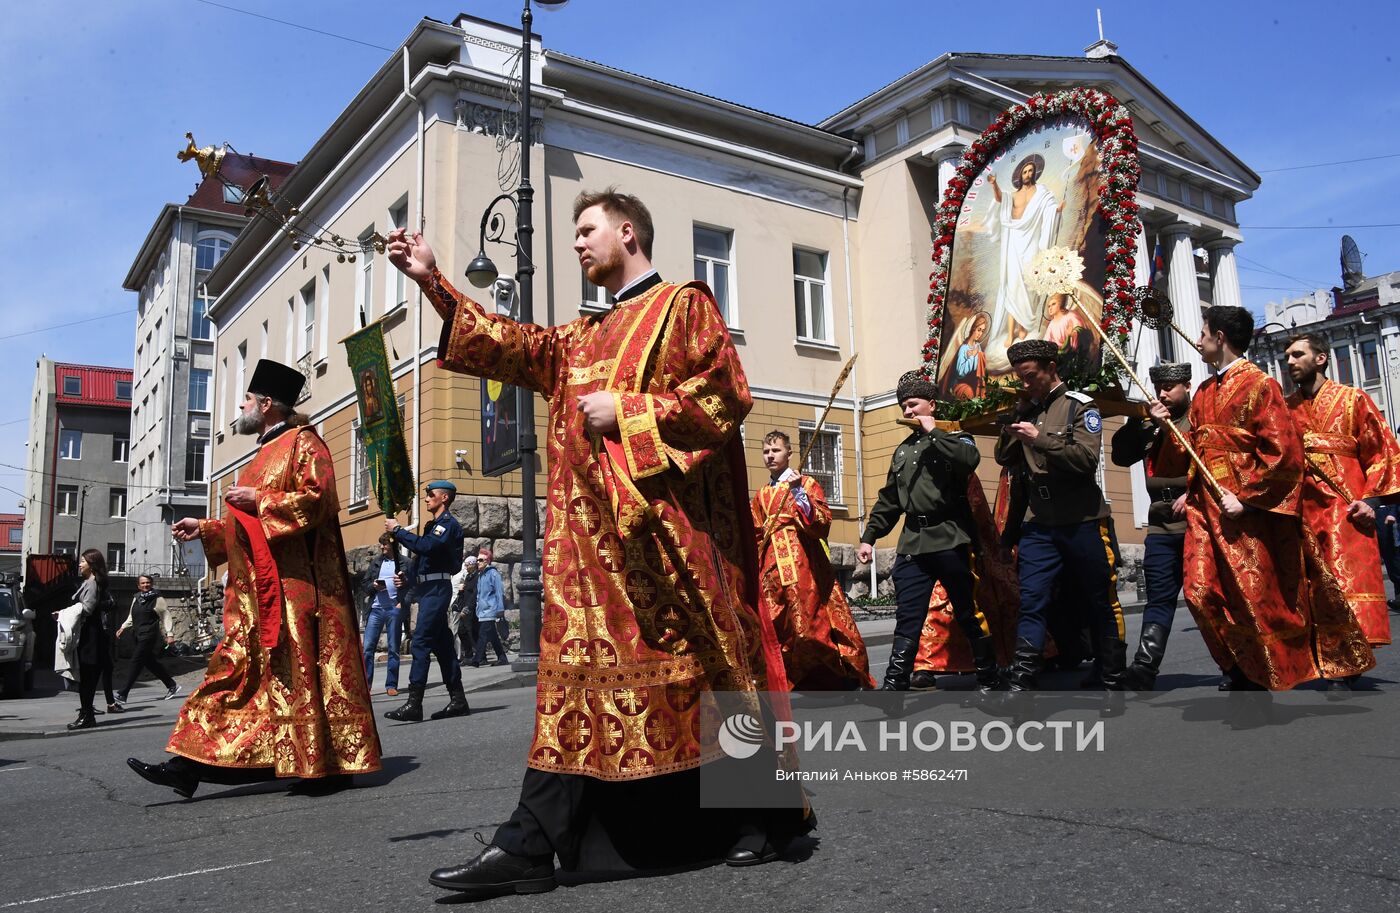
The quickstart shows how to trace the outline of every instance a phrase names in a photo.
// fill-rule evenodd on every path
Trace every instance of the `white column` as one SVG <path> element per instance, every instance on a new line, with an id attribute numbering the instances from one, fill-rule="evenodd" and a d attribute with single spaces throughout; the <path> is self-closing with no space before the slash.
<path id="1" fill-rule="evenodd" d="M 1155 365 L 1160 358 L 1157 332 L 1140 324 L 1135 324 L 1132 333 L 1135 346 L 1133 358 L 1137 375 L 1147 382 L 1149 368 Z M 1133 504 L 1134 527 L 1141 529 L 1147 525 L 1147 513 L 1151 502 L 1145 487 L 1145 466 L 1143 460 L 1131 465 L 1130 476 Z M 1152 271 L 1150 252 L 1147 245 L 1145 226 L 1140 223 L 1137 235 L 1134 278 L 1134 285 L 1140 287 L 1150 285 Z M 1130 382 L 1129 399 L 1142 400 L 1144 395 Z"/>
<path id="2" fill-rule="evenodd" d="M 1233 251 L 1238 240 L 1222 238 L 1205 245 L 1209 255 L 1212 284 L 1212 303 L 1216 305 L 1243 306 L 1235 258 Z"/>
<path id="3" fill-rule="evenodd" d="M 1138 376 L 1146 380 L 1148 369 L 1157 364 L 1161 356 L 1157 331 L 1138 323 L 1133 326 L 1131 341 L 1134 347 L 1133 359 Z M 1140 223 L 1136 244 L 1134 283 L 1135 287 L 1144 287 L 1150 285 L 1151 275 L 1151 256 L 1148 248 L 1145 229 Z M 1134 387 L 1129 391 L 1129 399 L 1141 399 L 1143 394 Z"/>
<path id="4" fill-rule="evenodd" d="M 951 146 L 937 151 L 937 172 L 939 203 L 941 203 L 946 193 L 948 183 L 955 175 L 964 150 L 962 146 Z"/>
<path id="5" fill-rule="evenodd" d="M 1168 276 L 1169 296 L 1173 307 L 1175 324 L 1193 341 L 1198 338 L 1203 325 L 1203 317 L 1195 268 L 1191 227 L 1180 222 L 1162 229 L 1163 239 L 1169 252 Z M 1192 390 L 1208 376 L 1208 369 L 1200 357 L 1191 353 L 1184 340 L 1177 340 L 1182 344 L 1177 350 L 1183 352 L 1182 360 L 1192 364 Z"/>

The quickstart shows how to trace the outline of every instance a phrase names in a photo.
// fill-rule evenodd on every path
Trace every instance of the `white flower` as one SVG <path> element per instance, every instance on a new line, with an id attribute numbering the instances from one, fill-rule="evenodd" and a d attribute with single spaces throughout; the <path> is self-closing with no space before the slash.
<path id="1" fill-rule="evenodd" d="M 1075 249 L 1067 247 L 1052 247 L 1042 251 L 1032 260 L 1026 282 L 1027 286 L 1031 291 L 1043 295 L 1064 294 L 1071 293 L 1083 274 L 1084 266 L 1082 258 Z"/>

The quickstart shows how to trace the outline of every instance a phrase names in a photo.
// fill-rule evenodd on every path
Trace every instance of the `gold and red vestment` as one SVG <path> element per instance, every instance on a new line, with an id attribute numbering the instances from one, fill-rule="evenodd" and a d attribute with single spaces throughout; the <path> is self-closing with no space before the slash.
<path id="1" fill-rule="evenodd" d="M 1375 661 L 1335 579 L 1322 564 L 1315 538 L 1307 535 L 1300 517 L 1303 465 L 1302 439 L 1293 425 L 1279 385 L 1250 362 L 1241 359 L 1200 385 L 1190 406 L 1191 441 L 1215 480 L 1247 506 L 1244 514 L 1231 520 L 1222 514 L 1219 503 L 1193 465 L 1187 503 L 1188 526 L 1184 547 L 1184 594 L 1209 650 L 1223 671 L 1236 665 L 1249 680 L 1272 690 L 1285 690 L 1317 677 L 1338 678 L 1363 672 Z"/>
<path id="2" fill-rule="evenodd" d="M 968 480 L 968 502 L 971 509 L 974 543 L 968 547 L 973 555 L 974 595 L 978 608 L 986 619 L 993 641 L 999 665 L 1009 665 L 1013 653 L 1019 609 L 1019 584 L 1013 551 L 1002 545 L 993 512 L 988 503 L 979 478 L 973 473 Z M 935 584 L 930 601 L 930 609 L 922 628 L 914 669 L 939 673 L 971 673 L 975 668 L 971 647 L 955 618 L 942 582 Z"/>
<path id="3" fill-rule="evenodd" d="M 547 399 L 548 500 L 544 534 L 542 623 L 534 737 L 526 763 L 536 769 L 621 782 L 692 769 L 724 755 L 712 739 L 702 743 L 700 700 L 703 691 L 786 692 L 787 686 L 771 624 L 758 610 L 755 546 L 738 425 L 753 405 L 739 357 L 711 294 L 701 283 L 655 285 L 599 315 L 586 315 L 557 328 L 526 325 L 486 311 L 457 291 L 436 271 L 422 287 L 445 322 L 438 350 L 441 367 L 535 390 Z M 579 396 L 608 391 L 616 407 L 618 431 L 600 436 L 589 432 L 577 404 Z"/>
<path id="4" fill-rule="evenodd" d="M 846 690 L 863 687 L 873 688 L 866 649 L 824 545 L 831 528 L 831 512 L 820 484 L 808 475 L 797 477 L 810 507 L 810 516 L 799 508 L 788 483 L 762 486 L 751 501 L 752 518 L 759 540 L 761 606 L 771 620 L 781 649 L 787 677 L 793 690 Z"/>
<path id="5" fill-rule="evenodd" d="M 1400 445 L 1367 393 L 1326 379 L 1312 399 L 1295 390 L 1287 399 L 1288 409 L 1302 438 L 1307 464 L 1303 478 L 1302 513 L 1304 524 L 1316 534 L 1326 565 L 1337 579 L 1369 643 L 1380 646 L 1392 641 L 1380 559 L 1373 528 L 1361 529 L 1346 516 L 1351 500 L 1400 496 Z"/>
<path id="6" fill-rule="evenodd" d="M 166 751 L 215 766 L 241 768 L 272 767 L 280 777 L 317 777 L 380 770 L 380 747 L 364 671 L 361 641 L 338 521 L 339 507 L 330 452 L 312 427 L 290 427 L 265 442 L 239 474 L 237 485 L 256 488 L 256 515 L 230 511 L 229 518 L 200 520 L 201 539 L 210 568 L 228 563 L 223 640 L 211 657 L 204 680 L 184 702 Z"/>

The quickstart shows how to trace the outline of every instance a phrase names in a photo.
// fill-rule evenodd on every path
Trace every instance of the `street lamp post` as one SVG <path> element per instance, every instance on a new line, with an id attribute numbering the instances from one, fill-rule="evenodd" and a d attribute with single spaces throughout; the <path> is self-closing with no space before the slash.
<path id="1" fill-rule="evenodd" d="M 535 461 L 538 445 L 535 429 L 533 392 L 527 391 L 521 396 L 519 412 L 522 502 L 522 552 L 517 600 L 520 612 L 521 643 L 513 671 L 535 671 L 538 665 L 542 606 L 541 564 L 536 546 L 538 531 Z M 532 66 L 531 61 L 532 12 L 530 0 L 525 0 L 521 20 L 521 109 L 519 117 L 520 153 L 520 181 L 513 200 L 516 210 L 516 275 L 520 304 L 519 318 L 522 323 L 533 323 L 533 277 L 535 268 L 532 257 L 533 223 L 533 189 L 530 180 Z M 497 203 L 511 199 L 512 194 L 502 194 L 492 201 L 482 218 L 480 253 L 468 267 L 467 277 L 473 284 L 483 288 L 494 282 L 497 272 L 484 250 L 490 216 Z M 562 7 L 569 0 L 535 0 L 542 7 Z"/>

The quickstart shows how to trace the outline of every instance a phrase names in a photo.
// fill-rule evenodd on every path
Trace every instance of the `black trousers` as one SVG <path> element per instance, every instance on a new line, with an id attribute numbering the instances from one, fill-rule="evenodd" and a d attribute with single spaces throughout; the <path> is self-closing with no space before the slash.
<path id="1" fill-rule="evenodd" d="M 169 689 L 175 687 L 175 681 L 156 657 L 162 641 L 158 632 L 149 634 L 138 634 L 134 653 L 130 661 L 123 686 L 117 693 L 125 700 L 140 676 L 143 669 L 150 672 Z"/>
<path id="2" fill-rule="evenodd" d="M 985 618 L 977 607 L 975 599 L 975 581 L 973 560 L 967 545 L 952 549 L 917 555 L 897 555 L 891 574 L 896 590 L 897 599 L 895 636 L 918 641 L 927 618 L 932 594 L 936 582 L 942 583 L 950 601 L 955 620 L 970 642 L 990 633 Z"/>
<path id="3" fill-rule="evenodd" d="M 779 844 L 805 831 L 802 809 L 794 808 L 701 808 L 700 803 L 700 769 L 629 781 L 609 782 L 581 775 L 547 772 L 529 768 L 524 775 L 519 803 L 511 818 L 497 829 L 491 843 L 513 855 L 544 859 L 556 856 L 564 870 L 628 872 L 672 867 L 721 858 L 740 839 L 760 834 L 757 844 L 760 848 L 765 837 Z M 665 815 L 664 836 L 658 836 L 658 815 Z M 764 764 L 771 779 L 775 764 Z M 712 762 L 726 765 L 734 759 Z"/>
<path id="4" fill-rule="evenodd" d="M 112 704 L 116 702 L 113 687 L 113 671 L 110 653 L 99 647 L 99 661 L 93 664 L 79 663 L 79 687 L 80 711 L 91 714 L 95 710 L 94 700 L 100 677 L 107 703 Z"/>

